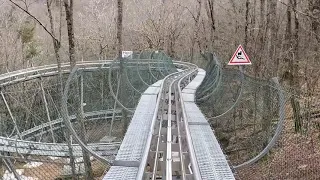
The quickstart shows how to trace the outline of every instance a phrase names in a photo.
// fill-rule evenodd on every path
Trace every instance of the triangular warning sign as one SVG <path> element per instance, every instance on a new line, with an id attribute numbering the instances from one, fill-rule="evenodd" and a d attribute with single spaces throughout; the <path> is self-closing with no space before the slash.
<path id="1" fill-rule="evenodd" d="M 251 65 L 251 62 L 249 58 L 245 52 L 242 46 L 240 44 L 239 46 L 229 62 L 228 65 Z"/>

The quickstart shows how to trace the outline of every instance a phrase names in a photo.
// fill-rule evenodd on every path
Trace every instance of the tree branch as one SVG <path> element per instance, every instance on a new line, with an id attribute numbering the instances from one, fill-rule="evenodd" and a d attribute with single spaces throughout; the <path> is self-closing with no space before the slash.
<path id="1" fill-rule="evenodd" d="M 191 15 L 195 22 L 197 22 L 197 19 L 193 13 L 188 7 L 184 6 L 179 3 L 173 3 L 183 8 L 187 9 L 187 10 Z"/>
<path id="2" fill-rule="evenodd" d="M 316 20 L 320 19 L 319 18 L 307 13 L 302 12 L 298 10 L 290 5 L 285 3 L 280 0 L 278 0 L 280 3 L 288 7 L 292 8 L 292 10 L 298 13 L 311 18 Z"/>
<path id="3" fill-rule="evenodd" d="M 37 22 L 50 36 L 55 40 L 57 44 L 60 44 L 59 40 L 56 38 L 55 37 L 40 21 L 33 15 L 28 11 L 23 8 L 18 4 L 11 0 L 9 0 L 10 2 L 23 11 L 31 17 L 36 21 L 37 21 Z"/>

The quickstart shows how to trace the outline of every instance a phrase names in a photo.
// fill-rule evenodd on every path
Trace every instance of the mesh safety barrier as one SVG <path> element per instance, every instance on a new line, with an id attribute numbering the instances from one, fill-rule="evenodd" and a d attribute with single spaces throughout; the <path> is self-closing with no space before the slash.
<path id="1" fill-rule="evenodd" d="M 105 175 L 114 159 L 125 133 L 136 106 L 143 92 L 151 85 L 176 70 L 171 59 L 162 52 L 145 51 L 134 54 L 132 58 L 117 60 L 106 60 L 86 62 L 79 62 L 72 72 L 68 64 L 62 65 L 62 72 L 63 92 L 60 91 L 56 65 L 45 66 L 22 70 L 0 75 L 1 96 L 0 101 L 0 179 L 6 180 L 23 179 L 35 180 L 52 179 L 100 179 Z"/>
<path id="2" fill-rule="evenodd" d="M 143 51 L 133 54 L 131 58 L 80 62 L 72 70 L 68 64 L 63 64 L 61 78 L 63 86 L 58 81 L 59 76 L 56 65 L 51 65 L 21 70 L 0 75 L 0 179 L 6 180 L 25 179 L 31 180 L 54 179 L 102 179 L 107 173 L 114 161 L 142 95 L 154 92 L 146 90 L 165 77 L 177 71 L 178 65 L 174 63 L 170 57 L 160 51 Z M 196 92 L 196 103 L 206 117 L 224 152 L 234 172 L 237 179 L 320 179 L 320 145 L 319 104 L 317 99 L 306 97 L 302 92 L 298 95 L 280 85 L 278 78 L 264 80 L 247 75 L 242 68 L 224 68 L 215 55 L 209 54 L 207 58 L 206 75 L 202 83 Z M 201 148 L 197 147 L 200 153 Z"/>
<path id="3" fill-rule="evenodd" d="M 299 104 L 305 104 L 306 99 L 291 93 L 281 87 L 277 78 L 273 78 L 269 80 L 263 80 L 246 75 L 240 67 L 240 69 L 222 68 L 216 56 L 210 55 L 208 58 L 210 62 L 207 67 L 207 75 L 197 92 L 197 103 L 207 118 L 225 153 L 228 157 L 229 163 L 234 169 L 238 179 L 320 179 L 319 127 L 316 120 L 319 119 L 315 112 L 301 106 L 298 117 L 294 117 L 292 106 L 293 98 L 298 100 Z M 297 132 L 297 118 L 301 120 L 306 119 L 303 124 L 302 132 Z"/>

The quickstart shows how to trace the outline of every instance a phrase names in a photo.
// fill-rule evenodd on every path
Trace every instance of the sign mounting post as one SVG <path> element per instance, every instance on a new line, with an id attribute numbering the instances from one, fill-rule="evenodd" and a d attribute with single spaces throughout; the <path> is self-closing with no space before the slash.
<path id="1" fill-rule="evenodd" d="M 245 65 L 250 65 L 252 64 L 249 58 L 245 52 L 242 46 L 240 44 L 232 57 L 229 62 L 228 65 L 240 65 L 238 66 Z"/>

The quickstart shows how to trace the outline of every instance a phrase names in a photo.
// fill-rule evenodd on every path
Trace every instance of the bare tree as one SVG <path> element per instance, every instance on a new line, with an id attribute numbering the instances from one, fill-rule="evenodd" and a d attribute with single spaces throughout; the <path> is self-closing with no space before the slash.
<path id="1" fill-rule="evenodd" d="M 255 76 L 262 76 L 258 74 L 258 72 L 262 72 L 260 68 L 263 68 L 260 66 L 263 66 L 262 62 L 262 58 L 264 49 L 264 40 L 265 42 L 264 29 L 265 9 L 265 5 L 266 1 L 264 0 L 260 0 L 260 7 L 259 24 L 259 30 L 258 34 L 259 42 L 258 54 L 257 61 L 258 61 L 255 66 Z"/>
<path id="2" fill-rule="evenodd" d="M 316 40 L 320 43 L 320 24 L 319 20 L 320 16 L 320 1 L 314 0 L 309 0 L 309 10 L 311 15 L 311 27 L 313 32 L 314 32 Z M 319 46 L 314 46 L 317 47 Z"/>
<path id="3" fill-rule="evenodd" d="M 192 13 L 190 9 L 188 7 L 184 7 L 187 8 L 191 15 L 193 20 L 194 20 L 194 28 L 193 33 L 191 37 L 190 54 L 190 58 L 191 62 L 195 62 L 194 59 L 195 49 L 195 45 L 197 41 L 199 45 L 199 37 L 200 25 L 200 21 L 202 5 L 202 0 L 196 0 L 197 4 L 196 9 L 196 14 Z"/>
<path id="4" fill-rule="evenodd" d="M 288 5 L 287 8 L 287 22 L 285 38 L 286 45 L 285 46 L 287 50 L 288 48 L 289 53 L 287 58 L 286 60 L 288 63 L 288 71 L 285 72 L 285 78 L 288 79 L 291 90 L 292 88 L 290 100 L 293 112 L 294 118 L 294 122 L 295 132 L 301 132 L 302 128 L 302 121 L 300 111 L 300 105 L 299 101 L 296 96 L 299 95 L 299 81 L 298 70 L 299 66 L 298 61 L 298 56 L 297 58 L 299 47 L 298 43 L 299 39 L 299 21 L 296 14 L 295 9 L 297 8 L 297 4 L 296 0 L 290 0 Z M 292 14 L 294 18 L 293 24 L 292 21 Z"/>
<path id="5" fill-rule="evenodd" d="M 299 56 L 299 28 L 299 22 L 296 11 L 292 11 L 294 12 L 294 25 L 292 37 L 292 42 L 293 50 L 292 55 L 289 61 L 289 69 L 291 73 L 291 75 L 289 81 L 290 86 L 294 89 L 296 95 L 299 95 L 299 88 L 300 90 L 299 83 L 299 60 L 298 62 Z M 300 105 L 299 100 L 297 100 L 295 96 L 291 96 L 291 104 L 293 109 L 295 121 L 295 130 L 296 132 L 300 132 L 302 130 L 302 126 L 303 124 L 300 112 Z M 292 8 L 297 9 L 297 1 L 295 0 L 290 0 L 290 2 L 292 6 Z"/>
<path id="6" fill-rule="evenodd" d="M 121 58 L 123 45 L 122 42 L 122 37 L 123 21 L 123 4 L 122 0 L 117 0 L 117 11 L 118 9 L 117 14 L 117 37 L 116 35 L 117 41 L 117 52 L 118 58 Z"/>
<path id="7" fill-rule="evenodd" d="M 54 30 L 54 26 L 52 13 L 51 8 L 52 1 L 47 0 L 47 8 L 50 25 L 50 30 L 39 20 L 27 10 L 28 7 L 25 0 L 24 3 L 27 9 L 22 8 L 20 5 L 15 2 L 11 0 L 9 0 L 10 2 L 23 11 L 36 21 L 51 37 L 52 39 L 54 50 L 57 63 L 58 71 L 58 91 L 60 95 L 60 97 L 62 97 L 63 91 L 62 72 L 61 65 L 61 61 L 59 52 L 61 47 L 61 29 L 60 31 L 59 38 L 56 38 Z M 66 139 L 68 144 L 70 157 L 70 167 L 71 165 L 73 179 L 75 179 L 75 168 L 74 161 L 73 152 L 70 139 L 71 135 L 67 133 L 67 137 Z M 63 103 L 61 98 L 59 103 Z M 61 23 L 60 25 L 60 30 L 61 28 Z M 61 12 L 61 7 L 60 10 Z"/>
<path id="8" fill-rule="evenodd" d="M 122 38 L 123 32 L 122 34 L 123 28 L 123 1 L 121 0 L 117 0 L 117 31 L 116 35 L 117 43 L 117 59 L 121 60 L 120 61 L 120 71 L 119 69 L 120 77 L 120 82 L 117 83 L 121 83 L 120 92 L 119 98 L 122 103 L 123 101 L 123 105 L 126 106 L 125 93 L 126 95 L 125 89 L 126 91 L 126 83 L 124 65 L 123 63 L 124 59 L 123 60 L 122 55 L 123 45 Z M 122 116 L 123 130 L 123 134 L 125 134 L 128 126 L 129 124 L 126 110 L 124 109 L 122 109 Z"/>
<path id="9" fill-rule="evenodd" d="M 206 7 L 205 5 L 206 9 L 207 15 L 209 19 L 210 35 L 210 40 L 209 38 L 210 43 L 209 43 L 210 45 L 209 50 L 212 51 L 213 51 L 214 45 L 214 41 L 215 41 L 214 37 L 214 33 L 216 28 L 215 22 L 214 5 L 214 0 L 207 0 L 205 1 Z"/>
<path id="10" fill-rule="evenodd" d="M 74 32 L 73 15 L 73 0 L 64 0 L 64 5 L 66 13 L 67 28 L 68 34 L 69 52 L 69 59 L 71 67 L 72 68 L 76 65 L 75 52 L 75 43 Z"/>
<path id="11" fill-rule="evenodd" d="M 269 35 L 268 57 L 272 62 L 269 63 L 271 63 L 275 62 L 275 67 L 273 67 L 273 66 L 269 68 L 268 73 L 271 76 L 277 76 L 279 72 L 279 59 L 276 55 L 277 45 L 276 47 L 277 31 L 277 23 L 276 19 L 277 11 L 277 0 L 271 0 L 267 2 L 268 4 L 267 26 L 267 31 Z M 277 70 L 270 70 L 274 68 Z"/>
<path id="12" fill-rule="evenodd" d="M 246 6 L 245 21 L 245 36 L 244 43 L 244 47 L 247 48 L 248 42 L 248 38 L 250 37 L 248 37 L 249 21 L 249 10 L 250 0 L 246 0 Z"/>
<path id="13" fill-rule="evenodd" d="M 73 15 L 73 9 L 74 5 L 73 0 L 64 0 L 64 5 L 66 13 L 67 28 L 68 36 L 69 54 L 70 68 L 72 69 L 76 66 L 76 62 L 75 55 L 76 55 L 75 48 L 74 26 Z M 86 144 L 87 142 L 86 137 L 85 120 L 82 105 L 80 99 L 82 95 L 80 92 L 80 87 L 78 83 L 78 79 L 76 79 L 76 93 L 77 101 L 76 99 L 77 118 L 80 124 L 80 130 L 81 128 L 80 136 L 81 140 Z M 89 153 L 85 151 L 87 150 L 82 149 L 84 164 L 86 172 L 86 179 L 90 180 L 94 179 L 93 175 L 91 162 Z"/>

